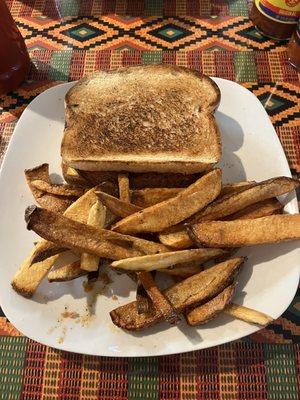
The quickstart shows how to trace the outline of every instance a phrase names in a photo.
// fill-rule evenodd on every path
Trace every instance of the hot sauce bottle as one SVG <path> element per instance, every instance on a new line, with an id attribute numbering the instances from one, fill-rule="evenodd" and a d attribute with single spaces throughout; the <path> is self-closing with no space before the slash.
<path id="1" fill-rule="evenodd" d="M 288 48 L 288 55 L 290 64 L 296 68 L 296 69 L 300 70 L 300 21 L 298 21 L 297 29 L 295 31 L 289 43 Z"/>
<path id="2" fill-rule="evenodd" d="M 2 95 L 17 88 L 26 77 L 30 68 L 30 59 L 23 39 L 8 9 L 4 0 L 0 0 L 0 95 Z"/>
<path id="3" fill-rule="evenodd" d="M 284 40 L 290 38 L 295 28 L 300 16 L 300 0 L 254 0 L 250 16 L 251 20 L 258 30 L 259 32 L 268 37 L 277 40 Z"/>

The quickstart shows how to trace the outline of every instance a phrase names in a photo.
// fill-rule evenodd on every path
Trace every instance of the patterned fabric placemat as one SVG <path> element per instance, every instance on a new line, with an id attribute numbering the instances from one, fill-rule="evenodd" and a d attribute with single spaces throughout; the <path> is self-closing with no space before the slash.
<path id="1" fill-rule="evenodd" d="M 299 73 L 289 65 L 285 42 L 278 43 L 265 39 L 258 34 L 248 17 L 251 1 L 241 0 L 14 0 L 7 0 L 7 4 L 26 42 L 33 64 L 29 78 L 19 89 L 3 97 L 0 106 L 0 163 L 5 152 L 17 120 L 29 102 L 46 89 L 63 81 L 75 80 L 97 69 L 110 69 L 127 65 L 165 63 L 190 67 L 211 75 L 237 81 L 255 94 L 263 104 L 273 123 L 286 154 L 293 174 L 300 178 Z M 23 337 L 7 320 L 0 309 L 0 399 L 145 399 L 298 399 L 300 391 L 299 371 L 300 367 L 300 296 L 299 288 L 293 302 L 283 316 L 266 328 L 240 341 L 206 350 L 166 357 L 123 359 L 84 356 L 51 349 Z"/>
<path id="2" fill-rule="evenodd" d="M 211 400 L 224 399 L 233 400 L 246 399 L 261 400 L 274 399 L 299 400 L 299 384 L 300 350 L 299 345 L 254 344 L 238 342 L 199 351 L 169 356 L 142 358 L 115 358 L 84 356 L 52 349 L 22 337 L 0 337 L 0 377 L 6 379 L 0 379 L 0 400 L 13 400 L 59 400 L 142 400 L 146 399 L 157 400 Z"/>

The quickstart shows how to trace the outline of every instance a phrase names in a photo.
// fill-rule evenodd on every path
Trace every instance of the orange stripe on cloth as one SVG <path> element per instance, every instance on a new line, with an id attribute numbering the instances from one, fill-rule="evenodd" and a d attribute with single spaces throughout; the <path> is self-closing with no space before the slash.
<path id="1" fill-rule="evenodd" d="M 82 362 L 82 372 L 80 392 L 80 400 L 98 400 L 99 385 L 101 365 L 101 357 L 90 356 L 84 355 Z"/>
<path id="2" fill-rule="evenodd" d="M 221 346 L 218 347 L 218 355 L 219 377 L 220 399 L 239 400 L 238 384 L 237 380 L 236 359 L 236 345 L 231 343 L 227 347 Z"/>
<path id="3" fill-rule="evenodd" d="M 44 400 L 58 400 L 59 385 L 59 381 L 61 362 L 61 351 L 48 347 L 46 347 L 45 361 L 44 366 L 44 372 L 41 397 Z"/>
<path id="4" fill-rule="evenodd" d="M 196 364 L 196 356 L 194 351 L 190 353 L 185 353 L 180 355 L 180 395 L 181 400 L 190 400 L 197 399 L 197 387 Z"/>

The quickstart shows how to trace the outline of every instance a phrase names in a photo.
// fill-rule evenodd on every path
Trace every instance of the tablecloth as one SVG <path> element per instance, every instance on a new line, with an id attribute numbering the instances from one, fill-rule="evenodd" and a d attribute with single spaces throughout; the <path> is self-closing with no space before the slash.
<path id="1" fill-rule="evenodd" d="M 0 105 L 0 160 L 4 155 L 17 120 L 26 106 L 37 94 L 62 81 L 75 80 L 95 70 L 110 69 L 126 65 L 160 63 L 174 64 L 194 68 L 207 74 L 233 80 L 248 88 L 259 98 L 269 115 L 285 151 L 293 174 L 300 177 L 299 74 L 288 63 L 286 42 L 275 43 L 262 37 L 255 29 L 249 19 L 250 1 L 240 0 L 86 0 L 8 0 L 7 4 L 26 42 L 33 64 L 29 78 L 19 89 L 2 97 Z M 0 320 L 0 399 L 48 400 L 59 399 L 204 399 L 298 399 L 300 391 L 300 300 L 299 290 L 293 302 L 285 313 L 268 327 L 242 340 L 209 349 L 170 356 L 126 359 L 87 356 L 56 350 L 37 343 L 21 335 L 1 313 Z"/>

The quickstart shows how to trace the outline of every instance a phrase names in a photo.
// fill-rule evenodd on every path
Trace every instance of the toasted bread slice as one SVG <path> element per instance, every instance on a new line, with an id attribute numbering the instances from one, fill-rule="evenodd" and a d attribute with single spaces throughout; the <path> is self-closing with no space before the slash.
<path id="1" fill-rule="evenodd" d="M 71 167 L 89 171 L 111 171 L 193 173 L 200 172 L 219 161 L 221 154 L 220 135 L 213 114 L 220 101 L 220 91 L 216 84 L 208 77 L 190 69 L 164 65 L 151 65 L 124 68 L 113 71 L 99 71 L 83 79 L 70 89 L 66 96 L 66 126 L 61 151 L 63 161 Z"/>

